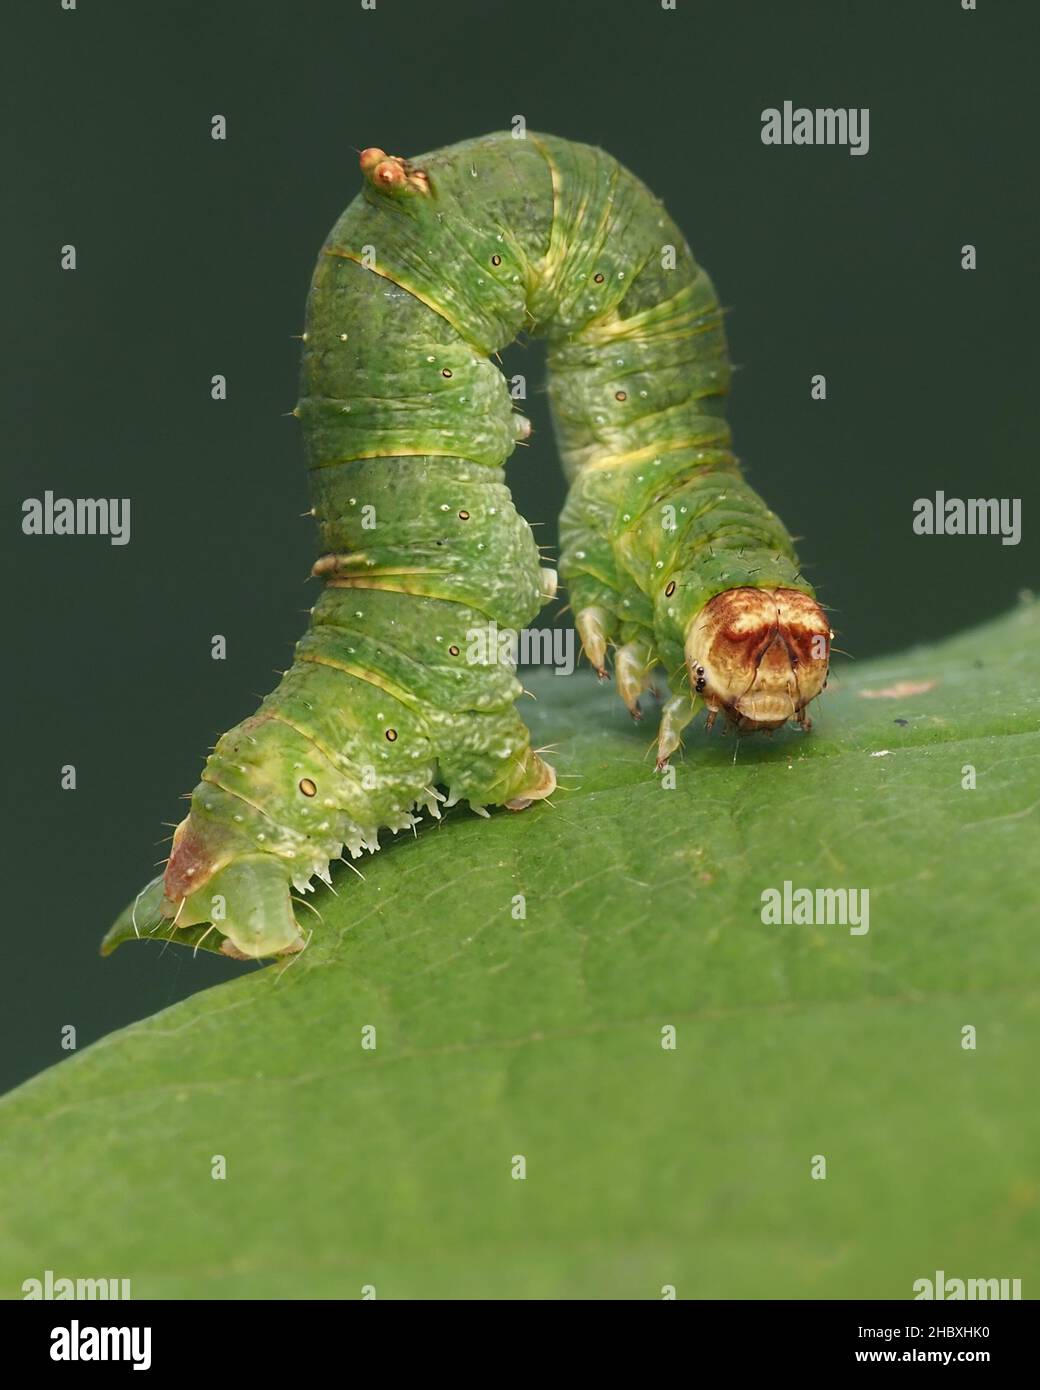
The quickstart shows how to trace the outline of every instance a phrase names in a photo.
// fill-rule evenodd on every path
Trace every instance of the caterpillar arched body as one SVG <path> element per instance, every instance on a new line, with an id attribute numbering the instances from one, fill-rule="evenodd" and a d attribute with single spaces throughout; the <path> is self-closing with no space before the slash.
<path id="1" fill-rule="evenodd" d="M 529 622 L 556 587 L 503 482 L 502 464 L 528 429 L 490 356 L 525 329 L 548 336 L 552 402 L 564 462 L 573 480 L 562 523 L 563 560 L 584 650 L 599 671 L 613 642 L 619 691 L 633 711 L 654 664 L 678 665 L 659 736 L 659 760 L 666 759 L 700 699 L 745 727 L 771 727 L 803 711 L 823 683 L 827 661 L 809 646 L 827 627 L 779 521 L 741 479 L 718 404 L 728 371 L 714 290 L 658 201 L 608 154 L 555 137 L 489 135 L 410 162 L 371 148 L 361 154 L 364 189 L 336 223 L 319 257 L 308 298 L 299 404 L 322 554 L 313 571 L 325 584 L 290 668 L 256 713 L 219 739 L 175 837 L 163 880 L 162 913 L 181 927 L 213 922 L 229 954 L 256 957 L 299 950 L 305 939 L 291 900 L 342 855 L 377 849 L 380 829 L 401 830 L 443 799 L 522 809 L 553 791 L 554 771 L 534 752 L 514 706 L 520 685 L 492 651 L 484 664 L 469 664 L 467 633 L 490 622 L 515 630 Z"/>

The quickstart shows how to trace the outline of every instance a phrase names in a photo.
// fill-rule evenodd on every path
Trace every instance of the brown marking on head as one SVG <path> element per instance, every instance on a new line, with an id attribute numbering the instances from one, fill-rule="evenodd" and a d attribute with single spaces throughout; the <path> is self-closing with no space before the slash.
<path id="1" fill-rule="evenodd" d="M 764 590 L 745 587 L 721 592 L 706 605 L 692 625 L 686 641 L 686 657 L 691 687 L 701 695 L 712 714 L 722 711 L 741 732 L 776 729 L 792 718 L 806 723 L 804 711 L 821 690 L 828 674 L 830 627 L 819 603 L 805 594 L 791 589 Z"/>

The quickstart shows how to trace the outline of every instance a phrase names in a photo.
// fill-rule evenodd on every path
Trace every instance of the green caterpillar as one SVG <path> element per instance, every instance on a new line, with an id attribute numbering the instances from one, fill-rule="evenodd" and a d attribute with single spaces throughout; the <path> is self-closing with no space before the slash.
<path id="1" fill-rule="evenodd" d="M 371 148 L 360 155 L 365 187 L 336 223 L 319 257 L 308 299 L 299 404 L 322 554 L 313 571 L 325 584 L 290 668 L 256 713 L 218 740 L 175 838 L 162 883 L 162 914 L 182 927 L 213 923 L 231 955 L 257 957 L 299 950 L 305 941 L 292 898 L 328 876 L 332 859 L 378 849 L 380 828 L 400 831 L 445 800 L 522 809 L 552 793 L 556 776 L 534 751 L 514 707 L 519 683 L 492 651 L 484 665 L 467 662 L 467 634 L 484 625 L 524 627 L 556 588 L 503 482 L 503 463 L 529 428 L 489 356 L 526 329 L 549 337 L 552 402 L 563 458 L 574 484 L 562 520 L 563 563 L 585 652 L 602 675 L 607 644 L 616 644 L 618 689 L 634 713 L 654 665 L 676 666 L 657 747 L 663 764 L 700 700 L 746 729 L 800 719 L 826 676 L 826 625 L 781 524 L 741 479 L 718 403 L 728 381 L 725 345 L 714 291 L 662 207 L 636 179 L 600 150 L 550 137 L 495 135 L 447 148 L 413 163 Z"/>

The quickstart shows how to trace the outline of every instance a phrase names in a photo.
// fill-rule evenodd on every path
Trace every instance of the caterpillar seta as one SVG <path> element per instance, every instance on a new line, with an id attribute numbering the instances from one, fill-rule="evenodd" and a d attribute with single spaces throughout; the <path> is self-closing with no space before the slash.
<path id="1" fill-rule="evenodd" d="M 300 950 L 307 937 L 294 912 L 293 897 L 328 879 L 332 860 L 378 850 L 380 831 L 411 828 L 419 812 L 459 801 L 521 810 L 552 793 L 556 774 L 535 752 L 514 706 L 520 683 L 494 652 L 474 663 L 467 634 L 485 624 L 518 630 L 554 595 L 556 583 L 504 483 L 503 464 L 529 429 L 490 357 L 524 330 L 548 337 L 551 407 L 571 490 L 561 519 L 561 561 L 585 654 L 602 675 L 612 645 L 618 691 L 633 713 L 656 665 L 667 667 L 671 686 L 657 739 L 661 766 L 700 703 L 746 730 L 800 720 L 826 678 L 829 629 L 780 522 L 742 479 L 719 404 L 729 377 L 721 314 L 710 282 L 657 199 L 609 155 L 591 147 L 531 133 L 473 139 L 410 162 L 371 147 L 360 154 L 363 189 L 337 221 L 318 257 L 308 296 L 298 405 L 322 555 L 312 571 L 324 584 L 289 670 L 258 710 L 218 740 L 175 835 L 160 889 L 162 916 L 182 928 L 212 922 L 228 955 L 260 958 Z"/>

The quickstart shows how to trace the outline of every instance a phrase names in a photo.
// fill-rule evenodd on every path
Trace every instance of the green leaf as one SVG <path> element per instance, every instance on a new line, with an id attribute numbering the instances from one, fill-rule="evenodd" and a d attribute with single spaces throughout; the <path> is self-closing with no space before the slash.
<path id="1" fill-rule="evenodd" d="M 1040 605 L 1025 603 L 1010 616 L 932 648 L 842 669 L 819 705 L 815 732 L 745 740 L 694 732 L 671 791 L 652 772 L 650 723 L 634 728 L 611 693 L 585 676 L 536 678 L 525 712 L 564 776 L 554 804 L 485 821 L 461 811 L 398 840 L 314 901 L 323 917 L 304 956 L 204 992 L 76 1054 L 9 1095 L 1 1105 L 0 1289 L 14 1298 L 30 1275 L 129 1277 L 134 1297 L 359 1297 L 365 1285 L 384 1297 L 659 1297 L 667 1284 L 681 1297 L 912 1297 L 917 1278 L 1022 1278 L 1025 1298 L 1038 1293 L 1040 1116 L 1035 1085 L 1040 1025 L 1036 921 Z M 869 933 L 837 925 L 763 925 L 761 893 L 789 881 L 797 886 L 869 889 Z M 814 1155 L 826 1157 L 826 1180 L 810 1177 Z M 215 1154 L 226 1158 L 226 1179 L 210 1176 Z M 966 1026 L 978 1030 L 975 1050 L 961 1046 Z M 376 1050 L 361 1047 L 367 1026 L 376 1028 Z"/>

